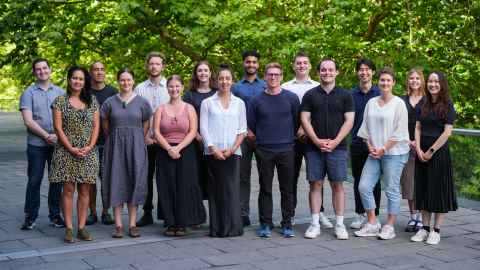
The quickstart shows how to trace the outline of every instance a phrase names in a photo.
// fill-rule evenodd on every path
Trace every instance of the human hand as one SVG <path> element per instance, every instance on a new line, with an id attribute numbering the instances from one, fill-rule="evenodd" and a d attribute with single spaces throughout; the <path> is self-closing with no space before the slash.
<path id="1" fill-rule="evenodd" d="M 325 153 L 326 152 L 331 152 L 337 147 L 339 143 L 338 141 L 334 139 L 335 140 L 328 139 L 324 144 Z"/>
<path id="2" fill-rule="evenodd" d="M 252 142 L 255 141 L 256 137 L 254 133 L 250 130 L 247 131 L 247 136 L 246 136 L 248 140 Z"/>
<path id="3" fill-rule="evenodd" d="M 223 151 L 221 151 L 215 147 L 209 147 L 210 151 L 213 155 L 215 159 L 220 160 L 224 160 L 226 159 L 223 153 Z"/>
<path id="4" fill-rule="evenodd" d="M 197 134 L 195 138 L 200 144 L 203 140 L 202 136 L 198 133 Z"/>
<path id="5" fill-rule="evenodd" d="M 181 157 L 180 150 L 179 151 L 178 147 L 174 146 L 175 147 L 170 147 L 168 150 L 168 152 L 169 156 L 173 159 L 179 159 Z"/>
<path id="6" fill-rule="evenodd" d="M 148 146 L 154 144 L 155 141 L 154 140 L 148 133 L 145 137 L 145 144 Z"/>

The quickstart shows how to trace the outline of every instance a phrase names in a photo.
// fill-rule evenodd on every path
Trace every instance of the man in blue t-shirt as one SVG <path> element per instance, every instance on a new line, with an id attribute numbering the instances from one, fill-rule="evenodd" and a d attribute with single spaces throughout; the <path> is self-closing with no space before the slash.
<path id="1" fill-rule="evenodd" d="M 250 50 L 242 53 L 244 71 L 245 73 L 243 77 L 240 81 L 233 85 L 232 90 L 233 94 L 242 99 L 244 102 L 248 111 L 252 98 L 265 90 L 266 84 L 264 80 L 258 78 L 257 74 L 259 67 L 260 54 L 255 50 Z M 240 201 L 243 226 L 250 226 L 250 221 L 249 216 L 250 208 L 249 204 L 250 200 L 251 180 L 251 167 L 253 155 L 255 151 L 255 137 L 251 131 L 249 131 L 244 141 L 242 142 L 241 147 L 242 154 L 240 166 Z"/>
<path id="2" fill-rule="evenodd" d="M 294 148 L 296 133 L 299 127 L 298 116 L 300 103 L 298 97 L 290 91 L 281 89 L 281 83 L 283 76 L 283 69 L 279 63 L 274 62 L 268 64 L 265 69 L 265 77 L 267 84 L 267 88 L 252 99 L 248 110 L 248 126 L 251 132 L 255 135 L 257 147 L 256 149 L 260 188 L 258 202 L 261 228 L 256 232 L 259 237 L 271 237 L 271 230 L 273 226 L 272 214 L 273 210 L 272 193 L 272 185 L 275 167 L 277 171 L 281 197 L 282 227 L 282 236 L 287 237 L 293 237 L 292 219 L 294 215 L 294 159 L 295 155 Z"/>

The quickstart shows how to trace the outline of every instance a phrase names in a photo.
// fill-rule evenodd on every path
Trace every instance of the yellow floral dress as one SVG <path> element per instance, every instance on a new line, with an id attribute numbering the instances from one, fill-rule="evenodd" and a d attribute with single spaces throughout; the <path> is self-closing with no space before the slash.
<path id="1" fill-rule="evenodd" d="M 99 171 L 99 162 L 96 148 L 92 149 L 86 157 L 81 158 L 73 156 L 59 141 L 55 146 L 52 161 L 52 166 L 49 175 L 49 181 L 55 183 L 78 183 L 95 184 Z M 56 98 L 51 108 L 61 111 L 62 117 L 62 128 L 71 145 L 74 147 L 82 148 L 89 144 L 93 129 L 94 113 L 99 110 L 99 105 L 93 95 L 91 105 L 83 109 L 78 109 L 73 107 L 68 100 L 68 95 L 64 95 Z"/>

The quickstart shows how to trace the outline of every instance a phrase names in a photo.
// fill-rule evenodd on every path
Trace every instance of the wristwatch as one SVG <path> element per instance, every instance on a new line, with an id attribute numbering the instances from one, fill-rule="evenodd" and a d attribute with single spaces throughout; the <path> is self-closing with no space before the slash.
<path id="1" fill-rule="evenodd" d="M 434 148 L 430 148 L 429 151 L 430 152 L 433 154 L 435 151 L 435 149 Z"/>

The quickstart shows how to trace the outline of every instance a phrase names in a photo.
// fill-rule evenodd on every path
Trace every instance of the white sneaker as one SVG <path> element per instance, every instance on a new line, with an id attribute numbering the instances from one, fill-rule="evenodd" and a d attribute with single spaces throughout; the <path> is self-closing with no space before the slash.
<path id="1" fill-rule="evenodd" d="M 319 225 L 315 225 L 311 224 L 310 225 L 306 231 L 304 235 L 304 237 L 310 239 L 314 239 L 318 237 L 321 234 L 321 230 Z"/>
<path id="2" fill-rule="evenodd" d="M 341 224 L 337 224 L 335 227 L 335 234 L 338 240 L 347 240 L 349 237 L 348 233 L 346 229 L 345 225 Z"/>
<path id="3" fill-rule="evenodd" d="M 426 240 L 429 235 L 429 234 L 426 230 L 422 228 L 414 235 L 410 238 L 411 241 L 416 242 L 422 242 Z"/>
<path id="4" fill-rule="evenodd" d="M 357 214 L 354 219 L 350 225 L 350 228 L 355 229 L 360 229 L 365 222 L 366 221 L 366 217 L 365 214 Z"/>
<path id="5" fill-rule="evenodd" d="M 436 231 L 431 231 L 428 235 L 428 237 L 426 241 L 427 244 L 434 245 L 439 244 L 441 238 L 439 233 L 435 232 Z"/>
<path id="6" fill-rule="evenodd" d="M 378 238 L 384 240 L 388 240 L 392 239 L 396 237 L 395 231 L 393 226 L 386 224 L 381 229 L 380 233 L 378 234 Z"/>
<path id="7" fill-rule="evenodd" d="M 327 228 L 332 228 L 334 227 L 332 223 L 330 221 L 324 214 L 320 213 L 320 215 L 319 220 L 322 227 Z"/>
<path id="8" fill-rule="evenodd" d="M 371 224 L 367 222 L 368 223 L 363 224 L 362 228 L 358 231 L 356 231 L 354 232 L 355 236 L 360 237 L 367 237 L 378 236 L 381 226 L 378 224 Z"/>

